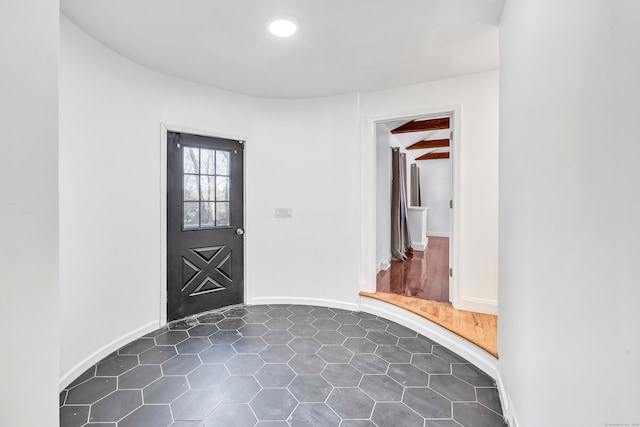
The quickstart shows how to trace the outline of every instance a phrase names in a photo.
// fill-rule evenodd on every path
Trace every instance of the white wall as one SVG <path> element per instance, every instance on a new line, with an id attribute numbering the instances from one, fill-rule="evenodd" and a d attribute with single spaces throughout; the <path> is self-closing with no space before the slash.
<path id="1" fill-rule="evenodd" d="M 499 369 L 510 404 L 508 409 L 520 427 L 633 425 L 640 422 L 640 338 L 640 297 L 638 251 L 640 236 L 640 199 L 638 195 L 640 146 L 640 129 L 637 124 L 640 113 L 640 60 L 637 44 L 640 39 L 640 2 L 628 0 L 588 1 L 527 0 L 506 2 L 501 24 L 500 151 L 500 288 Z"/>
<path id="2" fill-rule="evenodd" d="M 455 135 L 455 141 L 460 149 L 460 160 L 462 167 L 459 200 L 460 232 L 459 249 L 460 265 L 453 265 L 455 278 L 459 286 L 456 308 L 493 313 L 497 312 L 498 214 L 498 71 L 475 75 L 382 91 L 360 94 L 361 121 L 365 129 L 368 119 L 416 116 L 424 116 L 425 112 L 450 111 L 452 106 L 461 106 L 461 135 Z M 369 220 L 367 210 L 375 210 L 375 202 L 368 200 L 368 183 L 363 183 L 363 230 L 362 244 L 365 258 L 375 258 L 375 246 L 367 236 L 367 231 L 376 229 L 375 221 Z M 375 166 L 375 147 L 367 147 L 368 142 L 363 137 L 363 169 L 366 176 L 370 164 Z M 362 266 L 363 288 L 369 288 L 376 277 L 367 274 L 370 268 L 365 261 Z"/>
<path id="3" fill-rule="evenodd" d="M 0 119 L 2 123 L 2 152 L 0 158 L 0 280 L 2 291 L 0 307 L 5 324 L 2 333 L 0 405 L 0 425 L 22 427 L 59 425 L 57 390 L 58 364 L 58 165 L 58 92 L 57 86 L 58 48 L 58 2 L 43 0 L 28 1 L 16 0 L 2 3 L 0 18 L 0 54 L 2 65 L 0 84 Z"/>
<path id="4" fill-rule="evenodd" d="M 431 236 L 450 237 L 450 214 L 449 201 L 451 200 L 452 188 L 451 163 L 451 159 L 434 159 L 432 160 L 423 160 L 417 162 L 420 172 L 421 198 L 422 206 L 429 207 L 428 214 L 428 224 L 427 235 Z"/>

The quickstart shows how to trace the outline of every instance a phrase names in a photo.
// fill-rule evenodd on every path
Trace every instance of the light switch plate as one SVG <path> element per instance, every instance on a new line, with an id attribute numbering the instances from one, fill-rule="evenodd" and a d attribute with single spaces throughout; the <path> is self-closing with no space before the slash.
<path id="1" fill-rule="evenodd" d="M 292 208 L 275 208 L 275 210 L 274 214 L 275 218 L 292 218 Z"/>

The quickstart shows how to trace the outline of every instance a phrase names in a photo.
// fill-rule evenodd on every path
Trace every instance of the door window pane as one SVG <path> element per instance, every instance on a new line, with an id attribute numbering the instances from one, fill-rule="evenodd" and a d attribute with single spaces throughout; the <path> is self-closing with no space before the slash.
<path id="1" fill-rule="evenodd" d="M 184 175 L 184 183 L 183 192 L 185 201 L 199 201 L 199 196 L 197 175 Z"/>
<path id="2" fill-rule="evenodd" d="M 216 205 L 216 226 L 222 227 L 230 225 L 229 214 L 229 202 L 217 202 Z"/>
<path id="3" fill-rule="evenodd" d="M 229 201 L 229 177 L 222 177 L 218 176 L 216 179 L 216 201 Z"/>
<path id="4" fill-rule="evenodd" d="M 191 229 L 199 227 L 199 202 L 183 202 L 183 224 L 185 229 Z"/>
<path id="5" fill-rule="evenodd" d="M 201 160 L 200 173 L 204 175 L 215 175 L 215 150 L 200 149 L 201 155 Z"/>
<path id="6" fill-rule="evenodd" d="M 207 201 L 211 201 L 215 200 L 216 182 L 216 177 L 212 176 L 200 176 L 201 187 L 201 200 Z"/>
<path id="7" fill-rule="evenodd" d="M 184 147 L 183 152 L 183 173 L 198 173 L 199 169 L 200 169 L 199 164 L 199 149 L 195 147 Z"/>
<path id="8" fill-rule="evenodd" d="M 216 151 L 216 175 L 230 175 L 229 167 L 230 159 L 230 152 L 224 151 Z"/>
<path id="9" fill-rule="evenodd" d="M 216 225 L 215 220 L 216 216 L 215 207 L 215 203 L 211 202 L 201 202 L 201 227 L 213 227 Z"/>

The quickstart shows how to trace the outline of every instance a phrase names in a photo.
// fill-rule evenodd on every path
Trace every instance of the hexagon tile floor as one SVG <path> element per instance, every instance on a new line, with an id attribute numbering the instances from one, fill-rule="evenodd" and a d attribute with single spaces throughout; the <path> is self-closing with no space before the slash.
<path id="1" fill-rule="evenodd" d="M 261 305 L 230 308 L 175 322 L 121 348 L 84 373 L 59 395 L 61 427 L 91 426 L 112 427 L 268 427 L 290 426 L 295 427 L 446 427 L 458 426 L 489 427 L 505 425 L 495 382 L 471 364 L 434 342 L 396 323 L 366 313 L 311 306 Z"/>

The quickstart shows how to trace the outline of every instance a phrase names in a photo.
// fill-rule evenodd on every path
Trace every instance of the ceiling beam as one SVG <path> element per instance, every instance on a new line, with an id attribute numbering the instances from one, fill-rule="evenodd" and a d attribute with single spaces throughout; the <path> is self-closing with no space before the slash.
<path id="1" fill-rule="evenodd" d="M 412 121 L 405 124 L 391 131 L 392 134 L 415 132 L 438 130 L 449 129 L 450 125 L 450 119 L 447 117 L 443 118 L 431 119 L 426 120 Z"/>
<path id="2" fill-rule="evenodd" d="M 425 149 L 429 148 L 433 148 L 450 147 L 450 139 L 440 139 L 438 140 L 423 140 L 415 143 L 407 147 L 408 150 Z"/>
<path id="3" fill-rule="evenodd" d="M 438 152 L 434 153 L 428 153 L 418 157 L 416 160 L 425 160 L 442 159 L 446 159 L 450 158 L 450 153 L 448 152 Z"/>

